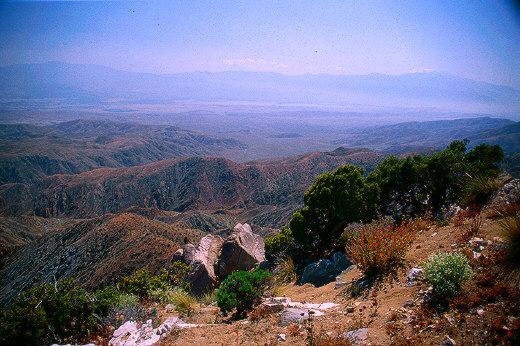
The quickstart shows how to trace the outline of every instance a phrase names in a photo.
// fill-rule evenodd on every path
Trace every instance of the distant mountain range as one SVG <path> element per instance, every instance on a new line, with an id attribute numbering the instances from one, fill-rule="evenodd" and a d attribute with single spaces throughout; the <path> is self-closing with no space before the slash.
<path id="1" fill-rule="evenodd" d="M 520 91 L 510 87 L 481 82 L 437 72 L 404 74 L 399 76 L 376 74 L 347 76 L 343 75 L 315 75 L 309 74 L 294 76 L 263 72 L 241 72 L 235 71 L 214 73 L 202 72 L 158 75 L 154 74 L 127 72 L 101 66 L 68 64 L 60 62 L 50 62 L 41 64 L 28 64 L 0 67 L 0 98 L 4 104 L 22 99 L 62 99 L 70 103 L 100 103 L 112 100 L 140 103 L 167 103 L 178 100 L 187 100 L 211 102 L 222 101 L 262 102 L 278 104 L 355 105 L 367 105 L 375 107 L 413 108 L 420 107 L 442 109 L 447 111 L 515 115 L 520 111 Z"/>
<path id="2" fill-rule="evenodd" d="M 373 150 L 387 152 L 403 152 L 420 149 L 431 148 L 444 149 L 452 140 L 470 139 L 470 147 L 483 143 L 502 145 L 505 151 L 513 152 L 520 151 L 520 125 L 510 120 L 485 117 L 476 118 L 418 122 L 407 122 L 384 126 L 376 126 L 363 129 L 354 129 L 346 133 L 342 139 L 331 141 L 336 145 L 352 147 L 368 147 Z"/>

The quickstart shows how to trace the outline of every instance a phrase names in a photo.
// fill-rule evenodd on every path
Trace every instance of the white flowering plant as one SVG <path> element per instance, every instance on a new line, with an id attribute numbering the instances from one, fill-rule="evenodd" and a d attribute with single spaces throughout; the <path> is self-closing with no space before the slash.
<path id="1" fill-rule="evenodd" d="M 424 277 L 425 281 L 433 286 L 433 294 L 440 298 L 446 298 L 455 296 L 459 294 L 463 283 L 471 279 L 473 272 L 466 257 L 462 254 L 458 253 L 436 253 L 438 254 L 431 255 L 428 260 L 423 266 L 424 270 Z"/>

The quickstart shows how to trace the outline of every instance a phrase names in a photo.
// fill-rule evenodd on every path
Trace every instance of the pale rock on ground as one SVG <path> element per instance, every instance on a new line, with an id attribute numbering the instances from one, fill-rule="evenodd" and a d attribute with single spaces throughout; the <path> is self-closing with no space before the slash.
<path id="1" fill-rule="evenodd" d="M 153 345 L 163 338 L 169 335 L 172 330 L 188 328 L 198 326 L 194 324 L 188 324 L 176 317 L 169 317 L 158 327 L 154 329 L 152 326 L 152 321 L 150 320 L 138 327 L 137 323 L 132 321 L 127 321 L 116 330 L 115 331 L 112 338 L 109 342 L 109 346 L 142 346 Z"/>

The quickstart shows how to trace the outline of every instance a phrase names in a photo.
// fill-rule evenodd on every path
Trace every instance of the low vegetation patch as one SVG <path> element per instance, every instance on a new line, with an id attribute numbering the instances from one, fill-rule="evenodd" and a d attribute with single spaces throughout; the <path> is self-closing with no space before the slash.
<path id="1" fill-rule="evenodd" d="M 442 299 L 444 298 L 453 297 L 459 294 L 461 290 L 461 285 L 472 277 L 473 272 L 466 257 L 462 254 L 458 253 L 454 254 L 450 253 L 437 253 L 429 257 L 428 261 L 423 265 L 425 281 L 433 286 L 433 292 L 435 296 Z"/>
<path id="2" fill-rule="evenodd" d="M 99 299 L 78 287 L 73 279 L 67 279 L 53 285 L 41 282 L 34 287 L 19 295 L 14 302 L 12 308 L 8 311 L 2 311 L 0 323 L 0 344 L 11 345 L 29 345 L 59 343 L 81 343 L 88 340 L 102 332 L 102 326 L 93 314 L 106 309 L 104 305 L 108 301 Z"/>
<path id="3" fill-rule="evenodd" d="M 404 222 L 400 225 L 396 226 L 384 221 L 380 221 L 369 225 L 364 225 L 355 229 L 347 229 L 346 234 L 346 239 L 347 243 L 346 247 L 347 257 L 354 263 L 368 276 L 375 274 L 387 272 L 403 259 L 417 231 L 417 226 L 413 223 Z"/>
<path id="4" fill-rule="evenodd" d="M 469 207 L 475 205 L 479 206 L 484 204 L 491 194 L 499 188 L 500 184 L 498 180 L 493 177 L 479 175 L 475 177 L 468 177 L 467 181 L 464 184 L 461 199 L 461 205 L 464 207 Z"/>
<path id="5" fill-rule="evenodd" d="M 520 267 L 520 211 L 511 216 L 504 218 L 500 223 L 502 231 L 507 243 L 507 248 L 509 256 L 510 261 L 516 267 Z"/>
<path id="6" fill-rule="evenodd" d="M 236 317 L 242 317 L 255 306 L 260 303 L 262 294 L 267 284 L 270 275 L 269 271 L 257 269 L 250 272 L 244 271 L 238 271 L 231 274 L 222 282 L 217 294 L 217 304 L 225 317 L 236 308 Z"/>

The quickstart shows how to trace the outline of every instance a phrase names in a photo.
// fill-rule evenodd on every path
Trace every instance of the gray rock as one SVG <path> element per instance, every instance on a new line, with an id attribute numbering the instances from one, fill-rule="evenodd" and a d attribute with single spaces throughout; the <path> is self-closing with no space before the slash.
<path id="1" fill-rule="evenodd" d="M 188 243 L 189 244 L 185 244 L 182 248 L 183 252 L 181 261 L 183 262 L 190 265 L 193 263 L 195 256 L 195 255 L 197 251 L 196 247 L 192 244 Z"/>
<path id="2" fill-rule="evenodd" d="M 309 318 L 309 312 L 307 309 L 287 308 L 282 312 L 280 319 L 280 321 L 279 325 L 283 327 L 284 326 L 288 326 L 292 324 L 301 324 L 301 323 Z"/>
<path id="3" fill-rule="evenodd" d="M 183 254 L 184 252 L 182 248 L 180 248 L 174 253 L 172 261 L 175 262 L 184 260 L 183 259 Z"/>
<path id="4" fill-rule="evenodd" d="M 368 337 L 368 329 L 366 328 L 362 328 L 360 329 L 359 329 L 343 333 L 339 337 L 343 339 L 349 340 L 352 344 L 357 345 L 365 345 L 367 341 Z"/>
<path id="5" fill-rule="evenodd" d="M 456 346 L 456 342 L 448 336 L 445 336 L 445 339 L 443 341 L 443 346 Z"/>
<path id="6" fill-rule="evenodd" d="M 417 279 L 419 277 L 423 274 L 423 269 L 415 267 L 413 268 L 412 268 L 407 276 L 407 280 L 406 287 L 410 287 L 415 286 L 418 284 Z"/>
<path id="7" fill-rule="evenodd" d="M 340 281 L 336 281 L 335 284 L 335 289 L 338 289 L 343 288 L 348 286 L 353 282 L 349 281 L 345 282 Z"/>
<path id="8" fill-rule="evenodd" d="M 348 260 L 346 255 L 345 253 L 337 252 L 332 256 L 332 260 L 340 274 L 342 270 L 344 270 L 348 268 L 352 263 Z"/>
<path id="9" fill-rule="evenodd" d="M 155 344 L 168 335 L 173 330 L 193 327 L 196 325 L 186 323 L 177 317 L 168 317 L 159 327 L 154 329 L 152 326 L 152 320 L 149 320 L 142 324 L 140 328 L 137 328 L 137 323 L 129 321 L 124 324 L 114 332 L 113 336 L 109 342 L 109 346 L 146 346 Z"/>
<path id="10" fill-rule="evenodd" d="M 210 234 L 202 238 L 195 254 L 191 265 L 192 267 L 192 271 L 188 277 L 188 281 L 191 286 L 192 293 L 196 295 L 201 295 L 214 287 L 218 281 L 214 271 L 214 268 L 218 258 L 223 242 L 221 237 Z M 186 255 L 186 248 L 184 252 Z"/>
<path id="11" fill-rule="evenodd" d="M 505 206 L 509 204 L 513 204 L 520 201 L 520 179 L 514 179 L 504 185 L 492 194 L 488 203 L 487 204 L 489 209 L 497 207 Z"/>
<path id="12" fill-rule="evenodd" d="M 336 275 L 336 268 L 335 264 L 331 261 L 326 259 L 322 259 L 317 262 L 307 265 L 304 270 L 302 277 L 302 283 L 311 283 L 317 286 L 323 285 L 335 280 Z"/>
<path id="13" fill-rule="evenodd" d="M 403 308 L 411 307 L 415 305 L 415 303 L 413 299 L 410 299 L 406 301 L 403 304 Z"/>
<path id="14" fill-rule="evenodd" d="M 240 223 L 235 226 L 232 234 L 227 238 L 222 246 L 217 267 L 218 275 L 223 278 L 235 271 L 242 270 L 250 270 L 265 260 L 264 239 L 260 236 L 252 232 L 251 227 L 247 224 L 242 225 Z"/>
<path id="15" fill-rule="evenodd" d="M 302 277 L 302 283 L 311 283 L 317 286 L 324 285 L 337 279 L 336 276 L 340 275 L 345 270 L 353 266 L 347 258 L 345 254 L 337 252 L 332 257 L 332 261 L 326 259 L 322 259 L 318 261 L 310 264 L 305 267 Z M 341 282 L 337 288 L 342 287 Z"/>

